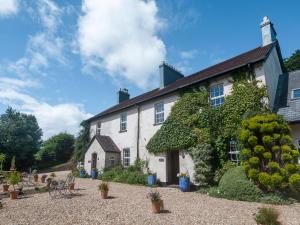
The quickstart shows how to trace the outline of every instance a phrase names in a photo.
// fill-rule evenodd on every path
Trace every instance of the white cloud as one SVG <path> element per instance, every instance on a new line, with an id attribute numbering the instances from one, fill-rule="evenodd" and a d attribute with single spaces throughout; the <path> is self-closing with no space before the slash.
<path id="1" fill-rule="evenodd" d="M 185 60 L 189 59 L 193 59 L 198 53 L 199 52 L 195 49 L 191 50 L 185 51 L 180 52 L 180 57 L 183 59 L 187 59 Z"/>
<path id="2" fill-rule="evenodd" d="M 56 3 L 50 0 L 38 0 L 37 4 L 39 16 L 43 26 L 50 31 L 55 31 L 60 24 L 61 22 L 61 15 L 63 11 L 63 10 L 58 7 Z"/>
<path id="3" fill-rule="evenodd" d="M 19 1 L 17 0 L 0 0 L 0 17 L 2 16 L 4 17 L 17 14 L 17 13 L 19 9 Z"/>
<path id="4" fill-rule="evenodd" d="M 82 4 L 82 9 L 83 15 L 79 18 L 78 33 L 78 43 L 83 62 L 87 68 L 91 67 L 104 68 L 109 75 L 116 79 L 125 79 L 130 81 L 141 87 L 145 87 L 149 86 L 149 82 L 158 75 L 158 65 L 164 60 L 166 53 L 164 42 L 156 35 L 161 26 L 161 22 L 157 15 L 157 7 L 155 1 L 125 0 L 114 1 L 108 0 L 84 0 Z"/>
<path id="5" fill-rule="evenodd" d="M 66 131 L 75 135 L 78 131 L 80 122 L 92 116 L 92 115 L 86 112 L 85 111 L 82 105 L 78 104 L 70 103 L 52 105 L 42 101 L 40 101 L 29 95 L 24 93 L 24 88 L 33 87 L 38 85 L 37 81 L 14 79 L 6 77 L 2 77 L 0 80 L 0 103 L 10 105 L 23 112 L 28 113 L 35 115 L 39 124 L 42 129 L 44 134 L 42 139 L 47 139 L 47 138 L 60 132 Z"/>

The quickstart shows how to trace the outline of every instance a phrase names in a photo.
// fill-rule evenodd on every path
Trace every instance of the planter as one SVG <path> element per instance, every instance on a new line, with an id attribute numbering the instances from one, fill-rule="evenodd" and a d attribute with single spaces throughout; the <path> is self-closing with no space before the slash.
<path id="1" fill-rule="evenodd" d="M 44 183 L 45 183 L 46 179 L 46 177 L 41 177 L 41 182 Z"/>
<path id="2" fill-rule="evenodd" d="M 152 201 L 152 212 L 155 213 L 160 213 L 161 209 L 161 200 L 159 201 Z"/>
<path id="3" fill-rule="evenodd" d="M 8 192 L 9 186 L 8 184 L 3 184 L 3 192 Z"/>
<path id="4" fill-rule="evenodd" d="M 76 183 L 71 183 L 69 186 L 69 190 L 74 190 L 75 184 Z"/>
<path id="5" fill-rule="evenodd" d="M 85 170 L 81 169 L 83 170 L 80 170 L 80 178 L 84 178 L 86 173 L 85 174 Z"/>
<path id="6" fill-rule="evenodd" d="M 107 199 L 108 197 L 108 191 L 101 191 L 101 198 L 103 199 Z"/>
<path id="7" fill-rule="evenodd" d="M 13 201 L 14 200 L 18 198 L 18 193 L 20 192 L 16 191 L 10 191 L 10 197 Z"/>
<path id="8" fill-rule="evenodd" d="M 182 192 L 186 192 L 190 190 L 190 178 L 188 177 L 179 177 L 179 187 Z"/>
<path id="9" fill-rule="evenodd" d="M 96 179 L 97 179 L 98 175 L 98 171 L 96 170 L 92 170 L 91 172 L 91 176 L 93 180 Z"/>
<path id="10" fill-rule="evenodd" d="M 34 177 L 34 182 L 38 182 L 38 177 Z"/>
<path id="11" fill-rule="evenodd" d="M 150 186 L 152 186 L 157 184 L 156 174 L 152 174 L 148 175 L 147 179 L 149 187 Z"/>

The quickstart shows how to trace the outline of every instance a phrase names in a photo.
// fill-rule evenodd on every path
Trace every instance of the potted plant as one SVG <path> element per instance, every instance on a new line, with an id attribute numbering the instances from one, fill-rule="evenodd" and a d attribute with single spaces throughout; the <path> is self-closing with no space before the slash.
<path id="1" fill-rule="evenodd" d="M 86 172 L 82 166 L 79 171 L 80 178 L 84 178 L 86 174 Z"/>
<path id="2" fill-rule="evenodd" d="M 179 177 L 179 187 L 182 192 L 186 192 L 190 190 L 190 178 L 188 173 L 180 173 L 176 176 Z"/>
<path id="3" fill-rule="evenodd" d="M 2 184 L 3 190 L 3 192 L 8 192 L 9 187 L 9 183 L 8 185 L 7 181 L 4 181 L 3 186 Z"/>
<path id="4" fill-rule="evenodd" d="M 148 174 L 147 181 L 149 186 L 152 186 L 157 184 L 157 178 L 156 173 L 151 172 L 148 168 Z"/>
<path id="5" fill-rule="evenodd" d="M 108 195 L 109 187 L 108 183 L 104 182 L 100 183 L 98 186 L 98 190 L 100 190 L 102 199 L 107 199 Z"/>
<path id="6" fill-rule="evenodd" d="M 37 173 L 33 174 L 33 176 L 34 182 L 38 182 L 39 180 L 39 175 Z"/>
<path id="7" fill-rule="evenodd" d="M 46 179 L 48 175 L 47 174 L 43 174 L 41 177 L 41 182 L 44 183 L 45 183 Z"/>
<path id="8" fill-rule="evenodd" d="M 255 221 L 256 221 L 258 225 L 281 225 L 281 224 L 278 220 L 279 216 L 279 212 L 276 209 L 272 208 L 261 208 L 255 216 Z"/>
<path id="9" fill-rule="evenodd" d="M 50 175 L 50 176 L 53 180 L 56 176 L 56 175 L 53 171 Z"/>
<path id="10" fill-rule="evenodd" d="M 12 187 L 12 190 L 10 190 L 10 195 L 11 199 L 17 199 L 19 190 L 16 190 L 15 186 L 20 182 L 20 175 L 17 171 L 13 171 L 13 173 L 12 171 L 9 177 L 9 183 Z"/>
<path id="11" fill-rule="evenodd" d="M 98 171 L 94 166 L 91 171 L 91 175 L 92 179 L 97 179 L 98 175 Z"/>
<path id="12" fill-rule="evenodd" d="M 160 213 L 163 208 L 163 199 L 162 201 L 161 196 L 159 192 L 157 191 L 151 191 L 147 194 L 147 198 L 151 200 L 152 206 L 152 212 L 155 213 Z"/>

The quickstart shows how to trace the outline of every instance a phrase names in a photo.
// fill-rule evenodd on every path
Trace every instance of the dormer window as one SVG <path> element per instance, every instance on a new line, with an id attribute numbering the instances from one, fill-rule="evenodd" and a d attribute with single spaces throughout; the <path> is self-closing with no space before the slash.
<path id="1" fill-rule="evenodd" d="M 164 103 L 162 102 L 155 104 L 155 116 L 154 120 L 155 119 L 154 123 L 156 124 L 154 125 L 159 124 L 160 124 L 164 122 Z"/>
<path id="2" fill-rule="evenodd" d="M 224 102 L 224 88 L 223 84 L 218 84 L 220 85 L 212 86 L 210 89 L 210 102 L 212 107 L 216 107 L 223 104 Z"/>
<path id="3" fill-rule="evenodd" d="M 292 99 L 300 99 L 300 88 L 292 90 Z"/>
<path id="4" fill-rule="evenodd" d="M 127 130 L 127 115 L 126 113 L 122 113 L 120 116 L 120 132 L 126 132 Z"/>
<path id="5" fill-rule="evenodd" d="M 99 122 L 101 121 L 97 122 L 96 133 L 98 135 L 100 135 L 101 131 L 101 122 Z"/>

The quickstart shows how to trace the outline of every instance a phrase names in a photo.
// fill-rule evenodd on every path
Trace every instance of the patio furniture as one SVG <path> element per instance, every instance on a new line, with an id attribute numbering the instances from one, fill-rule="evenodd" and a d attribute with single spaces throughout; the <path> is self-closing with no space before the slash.
<path id="1" fill-rule="evenodd" d="M 28 186 L 35 185 L 34 180 L 34 175 L 37 174 L 37 170 L 34 170 L 29 174 L 25 172 L 24 171 L 21 175 L 21 181 L 24 186 Z"/>
<path id="2" fill-rule="evenodd" d="M 47 183 L 49 195 L 52 199 L 59 197 L 66 197 L 73 194 L 73 190 L 71 190 L 71 186 L 74 182 L 75 181 L 75 177 L 71 174 L 68 174 L 66 179 L 65 181 L 61 180 L 55 181 L 57 180 L 48 179 L 48 185 Z"/>

